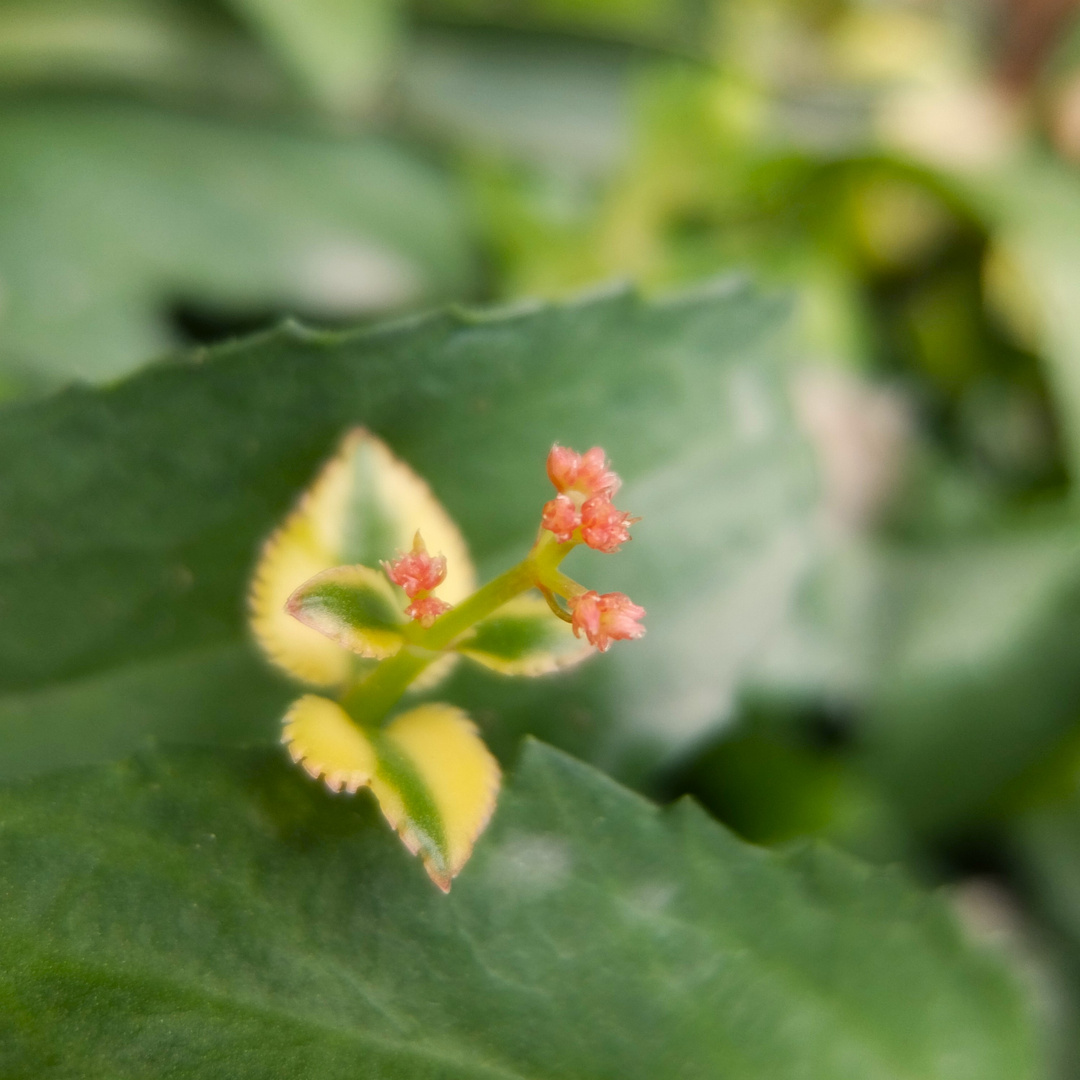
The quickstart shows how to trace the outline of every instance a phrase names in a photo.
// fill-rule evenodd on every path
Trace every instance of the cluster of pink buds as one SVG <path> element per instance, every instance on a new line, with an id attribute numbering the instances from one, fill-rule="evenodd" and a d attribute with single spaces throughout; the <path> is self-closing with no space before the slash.
<path id="1" fill-rule="evenodd" d="M 404 612 L 426 629 L 430 627 L 438 617 L 450 609 L 451 605 L 430 594 L 445 580 L 447 569 L 446 559 L 444 555 L 433 556 L 429 554 L 418 530 L 414 537 L 412 550 L 382 564 L 387 575 L 393 583 L 401 587 L 412 602 Z"/>
<path id="2" fill-rule="evenodd" d="M 548 455 L 547 472 L 558 493 L 543 509 L 542 526 L 553 534 L 561 544 L 580 540 L 590 547 L 605 553 L 614 553 L 630 538 L 629 527 L 636 519 L 614 507 L 611 499 L 620 485 L 619 477 L 608 468 L 603 449 L 595 447 L 581 455 L 568 448 L 555 445 Z"/>
<path id="3" fill-rule="evenodd" d="M 646 614 L 645 609 L 634 603 L 623 593 L 598 594 L 594 591 L 589 591 L 571 600 L 572 624 L 575 635 L 580 637 L 583 630 L 588 641 L 605 653 L 613 640 L 634 640 L 644 635 L 646 629 L 637 621 Z"/>
<path id="4" fill-rule="evenodd" d="M 629 528 L 637 519 L 615 507 L 611 499 L 622 483 L 609 467 L 603 449 L 595 447 L 582 454 L 556 444 L 549 453 L 547 464 L 548 475 L 558 494 L 544 506 L 541 527 L 552 533 L 560 545 L 582 542 L 594 549 L 606 553 L 615 553 L 630 537 Z M 574 634 L 580 637 L 583 632 L 590 643 L 605 653 L 613 640 L 633 640 L 641 637 L 646 630 L 638 621 L 646 612 L 622 593 L 602 594 L 583 590 L 568 598 Z"/>
<path id="5" fill-rule="evenodd" d="M 603 450 L 596 446 L 583 454 L 555 444 L 548 455 L 547 472 L 558 493 L 543 508 L 540 538 L 523 566 L 529 567 L 533 584 L 546 596 L 553 611 L 571 625 L 574 632 L 604 653 L 614 641 L 639 639 L 646 631 L 639 621 L 646 612 L 622 593 L 597 594 L 558 572 L 557 566 L 573 548 L 582 543 L 603 553 L 615 553 L 630 537 L 629 528 L 637 519 L 613 506 L 612 497 L 620 486 L 620 478 L 610 469 Z M 412 550 L 382 564 L 389 579 L 404 590 L 411 602 L 404 612 L 427 630 L 452 606 L 432 594 L 444 580 L 448 569 L 445 556 L 429 554 L 419 531 L 414 538 Z M 565 599 L 568 611 L 555 600 L 556 593 Z"/>

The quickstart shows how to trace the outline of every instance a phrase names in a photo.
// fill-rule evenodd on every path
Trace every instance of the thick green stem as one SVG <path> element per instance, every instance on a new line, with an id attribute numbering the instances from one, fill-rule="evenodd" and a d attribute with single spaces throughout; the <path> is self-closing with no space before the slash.
<path id="1" fill-rule="evenodd" d="M 375 726 L 383 721 L 415 679 L 449 647 L 476 624 L 517 596 L 536 586 L 541 586 L 567 597 L 580 594 L 584 589 L 558 571 L 558 566 L 575 544 L 557 544 L 549 533 L 543 531 L 526 559 L 494 579 L 438 619 L 427 629 L 413 627 L 409 642 L 394 656 L 380 663 L 367 678 L 350 686 L 342 699 L 342 705 L 357 723 L 365 727 Z"/>
<path id="2" fill-rule="evenodd" d="M 416 634 L 415 644 L 431 650 L 440 650 L 444 649 L 478 622 L 500 608 L 509 601 L 535 585 L 535 574 L 529 557 L 491 581 L 441 617 L 427 631 Z"/>
<path id="3" fill-rule="evenodd" d="M 394 656 L 380 663 L 368 677 L 351 685 L 341 700 L 342 706 L 361 727 L 370 727 L 379 724 L 402 696 L 408 687 L 439 655 L 407 645 Z"/>

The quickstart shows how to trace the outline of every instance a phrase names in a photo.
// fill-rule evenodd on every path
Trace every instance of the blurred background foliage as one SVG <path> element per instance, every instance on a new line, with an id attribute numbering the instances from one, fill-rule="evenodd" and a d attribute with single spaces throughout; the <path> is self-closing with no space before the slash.
<path id="1" fill-rule="evenodd" d="M 307 0 L 0 0 L 0 392 L 32 396 L 70 380 L 109 381 L 168 348 L 216 341 L 293 316 L 324 326 L 406 313 L 437 302 L 563 297 L 619 277 L 653 291 L 737 271 L 794 298 L 792 401 L 818 455 L 821 497 L 812 556 L 791 615 L 755 650 L 731 709 L 654 759 L 611 768 L 655 795 L 691 794 L 746 838 L 768 844 L 822 835 L 876 861 L 903 860 L 929 882 L 953 882 L 960 907 L 1020 951 L 1064 1017 L 1080 990 L 1080 515 L 1075 506 L 1080 430 L 1080 4 L 1064 0 Z M 1079 1057 L 1062 1022 L 1064 1076 Z"/>

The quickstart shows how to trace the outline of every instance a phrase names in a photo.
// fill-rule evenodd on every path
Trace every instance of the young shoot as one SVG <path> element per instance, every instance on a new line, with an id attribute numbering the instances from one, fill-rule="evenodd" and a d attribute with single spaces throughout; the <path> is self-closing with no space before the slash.
<path id="1" fill-rule="evenodd" d="M 366 430 L 351 431 L 287 519 L 266 543 L 251 589 L 251 620 L 255 635 L 271 660 L 322 692 L 300 696 L 285 716 L 283 740 L 295 761 L 336 791 L 370 787 L 384 814 L 411 852 L 420 855 L 431 879 L 445 891 L 463 867 L 494 809 L 500 782 L 499 767 L 463 710 L 445 703 L 410 704 L 410 694 L 433 687 L 462 656 L 506 675 L 537 676 L 571 665 L 617 641 L 642 637 L 644 610 L 620 592 L 599 594 L 562 573 L 563 559 L 580 544 L 611 555 L 629 540 L 633 518 L 612 503 L 620 483 L 599 447 L 580 454 L 556 444 L 548 455 L 547 471 L 557 493 L 542 509 L 535 542 L 520 562 L 478 589 L 465 542 L 455 524 L 421 479 Z"/>

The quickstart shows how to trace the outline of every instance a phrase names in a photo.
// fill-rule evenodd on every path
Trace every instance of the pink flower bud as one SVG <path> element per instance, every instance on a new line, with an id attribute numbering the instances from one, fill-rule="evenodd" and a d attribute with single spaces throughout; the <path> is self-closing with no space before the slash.
<path id="1" fill-rule="evenodd" d="M 583 630 L 588 641 L 602 652 L 606 651 L 613 640 L 631 640 L 640 638 L 647 631 L 637 621 L 645 615 L 645 609 L 635 604 L 624 594 L 616 592 L 601 595 L 592 590 L 570 600 L 574 635 L 580 637 Z"/>
<path id="2" fill-rule="evenodd" d="M 613 495 L 621 485 L 621 481 L 617 474 L 608 468 L 606 456 L 601 448 L 593 447 L 582 456 L 575 487 L 589 498 L 604 493 Z"/>
<path id="3" fill-rule="evenodd" d="M 629 525 L 637 520 L 628 513 L 619 510 L 613 506 L 609 494 L 602 494 L 585 501 L 581 513 L 581 536 L 588 546 L 605 553 L 613 553 L 619 550 L 621 544 L 630 539 Z"/>
<path id="4" fill-rule="evenodd" d="M 549 453 L 547 461 L 548 476 L 555 488 L 563 494 L 574 490 L 587 498 L 603 493 L 614 494 L 621 482 L 618 476 L 607 467 L 606 455 L 600 447 L 594 447 L 581 456 L 569 448 L 555 444 Z"/>
<path id="5" fill-rule="evenodd" d="M 441 555 L 432 557 L 427 551 L 420 533 L 416 532 L 411 552 L 400 555 L 392 561 L 382 563 L 383 568 L 392 582 L 403 588 L 409 598 L 414 598 L 419 593 L 432 591 L 445 579 L 447 570 L 446 558 Z"/>
<path id="6" fill-rule="evenodd" d="M 571 540 L 574 533 L 581 524 L 581 515 L 571 499 L 565 495 L 561 494 L 544 505 L 542 520 L 542 527 L 552 532 L 560 543 L 565 543 Z"/>
<path id="7" fill-rule="evenodd" d="M 550 480 L 557 491 L 564 492 L 570 488 L 576 480 L 581 460 L 580 455 L 568 448 L 554 444 L 547 458 L 547 472 Z"/>
<path id="8" fill-rule="evenodd" d="M 429 628 L 439 616 L 451 609 L 452 605 L 433 596 L 426 595 L 416 599 L 405 609 L 405 613 L 425 628 Z"/>

